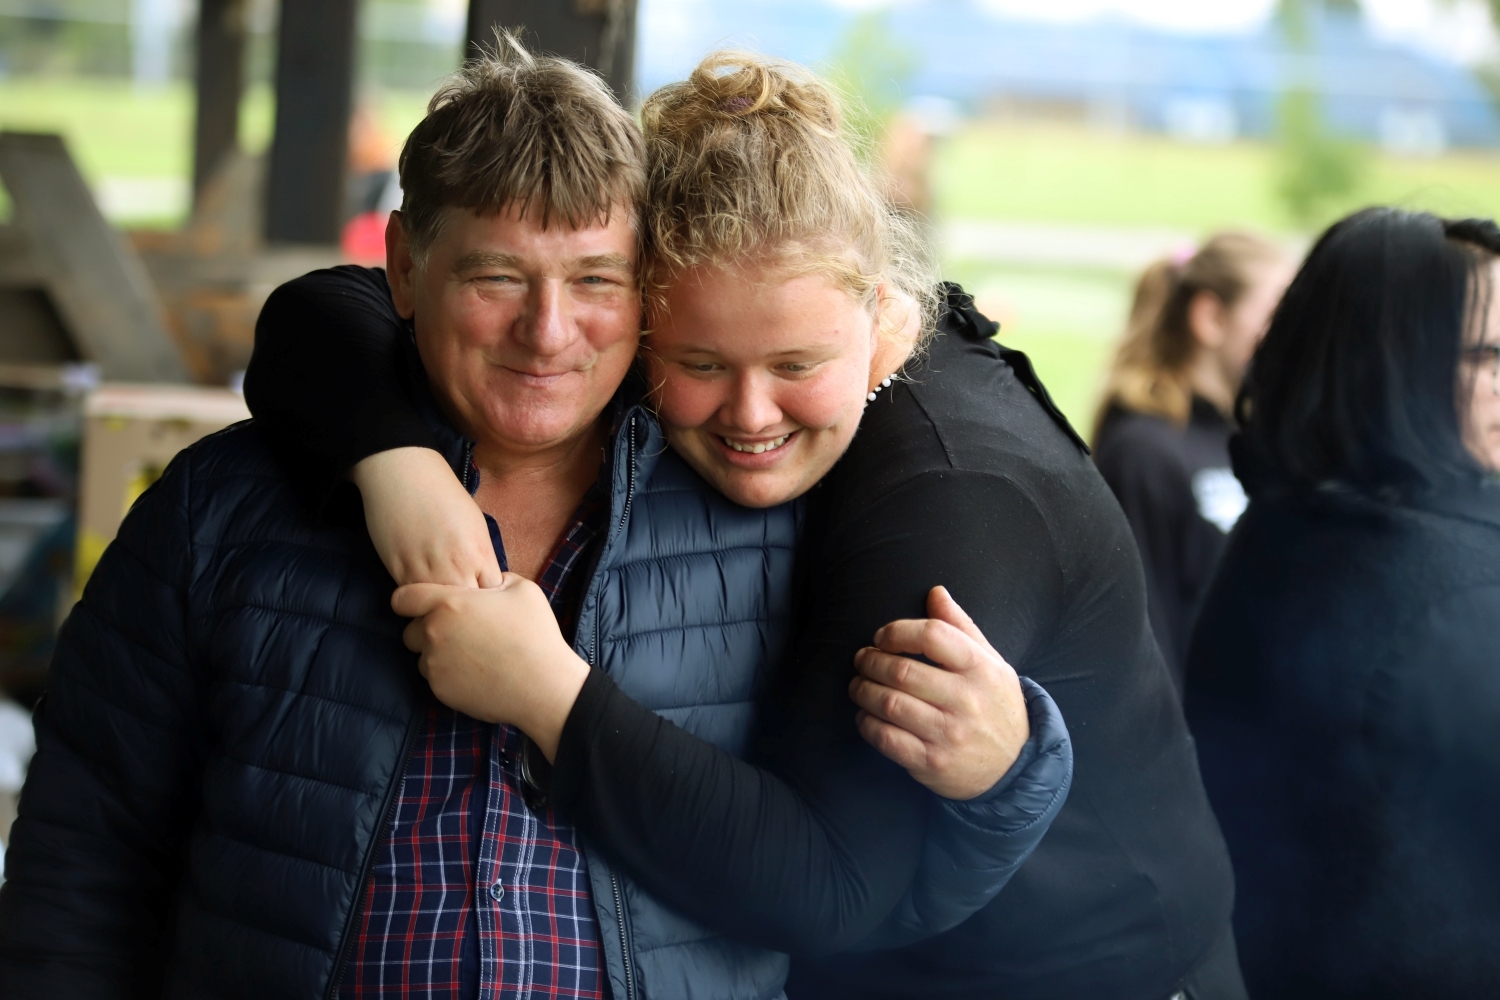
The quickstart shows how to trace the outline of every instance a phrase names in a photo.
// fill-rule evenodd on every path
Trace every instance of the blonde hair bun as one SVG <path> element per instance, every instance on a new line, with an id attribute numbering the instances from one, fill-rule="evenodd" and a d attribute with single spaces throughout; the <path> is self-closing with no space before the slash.
<path id="1" fill-rule="evenodd" d="M 795 273 L 822 273 L 872 307 L 878 298 L 903 308 L 881 309 L 882 327 L 900 330 L 910 318 L 909 302 L 918 302 L 928 332 L 936 311 L 936 276 L 920 225 L 886 202 L 882 187 L 857 154 L 835 89 L 805 67 L 745 51 L 729 50 L 709 54 L 686 80 L 660 88 L 645 101 L 641 112 L 647 159 L 646 285 L 655 300 L 684 271 L 701 266 L 730 266 L 742 260 L 771 259 Z"/>

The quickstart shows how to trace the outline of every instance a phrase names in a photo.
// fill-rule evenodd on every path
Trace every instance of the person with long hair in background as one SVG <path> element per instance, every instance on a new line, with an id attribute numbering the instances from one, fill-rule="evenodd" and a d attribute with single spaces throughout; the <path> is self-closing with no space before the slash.
<path id="1" fill-rule="evenodd" d="M 1228 532 L 1245 506 L 1245 496 L 1230 469 L 1228 443 L 1233 432 L 1232 407 L 1246 367 L 1293 270 L 1285 252 L 1271 241 L 1250 233 L 1229 231 L 1213 235 L 1193 254 L 1152 263 L 1139 279 L 1125 334 L 1110 369 L 1093 436 L 1095 462 L 1123 508 L 1142 554 L 1152 628 L 1180 690 L 1186 648 L 1194 613 L 1207 587 Z"/>
<path id="2" fill-rule="evenodd" d="M 1199 616 L 1188 659 L 1186 704 L 1207 786 L 1230 848 L 1237 881 L 1235 925 L 1247 983 L 1253 997 L 1342 1000 L 1476 1000 L 1500 995 L 1500 481 L 1500 230 L 1491 221 L 1454 221 L 1389 209 L 1369 209 L 1337 223 L 1320 238 L 1290 287 L 1253 362 L 1236 408 L 1244 430 L 1234 446 L 1235 468 L 1250 496 Z"/>

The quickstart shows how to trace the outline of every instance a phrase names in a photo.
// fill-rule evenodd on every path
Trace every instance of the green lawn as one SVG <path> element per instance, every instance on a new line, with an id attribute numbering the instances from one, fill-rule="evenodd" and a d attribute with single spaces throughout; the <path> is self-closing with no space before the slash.
<path id="1" fill-rule="evenodd" d="M 978 124 L 945 141 L 939 148 L 934 175 L 940 213 L 946 218 L 981 218 L 1128 226 L 1165 226 L 1201 231 L 1229 224 L 1283 232 L 1296 228 L 1275 197 L 1275 150 L 1265 143 L 1241 142 L 1220 147 L 1186 146 L 1158 136 L 1128 134 L 1116 135 L 1076 127 Z M 1330 219 L 1365 204 L 1386 203 L 1463 215 L 1500 216 L 1500 153 L 1455 153 L 1433 160 L 1399 159 L 1371 152 L 1360 189 L 1329 208 Z"/>
<path id="2" fill-rule="evenodd" d="M 1244 226 L 1292 236 L 1297 230 L 1275 197 L 1275 152 L 1266 144 L 1243 142 L 1221 147 L 1184 146 L 1156 136 L 1107 134 L 1076 127 L 978 124 L 940 144 L 933 174 L 941 217 L 1129 227 L 1166 227 L 1201 233 L 1223 226 Z M 946 274 L 964 284 L 1002 323 L 1001 341 L 1028 353 L 1063 411 L 1087 434 L 1103 375 L 1126 315 L 1134 275 L 1055 268 L 1039 270 L 948 260 Z M 1371 152 L 1360 189 L 1328 210 L 1330 219 L 1365 204 L 1386 203 L 1456 215 L 1500 216 L 1500 154 L 1458 153 L 1433 160 L 1398 159 Z"/>

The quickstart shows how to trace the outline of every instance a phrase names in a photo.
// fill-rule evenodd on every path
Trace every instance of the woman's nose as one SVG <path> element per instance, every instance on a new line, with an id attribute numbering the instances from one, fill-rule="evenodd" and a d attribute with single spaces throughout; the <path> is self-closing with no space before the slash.
<path id="1" fill-rule="evenodd" d="M 731 394 L 721 414 L 721 419 L 729 426 L 746 433 L 754 433 L 774 427 L 782 421 L 783 415 L 775 399 L 769 377 L 762 377 L 764 373 L 747 373 L 736 380 Z"/>

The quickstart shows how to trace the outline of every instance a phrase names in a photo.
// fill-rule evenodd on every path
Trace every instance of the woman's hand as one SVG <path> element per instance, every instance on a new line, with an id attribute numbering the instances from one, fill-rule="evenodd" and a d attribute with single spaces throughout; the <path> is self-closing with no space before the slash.
<path id="1" fill-rule="evenodd" d="M 850 684 L 851 697 L 860 707 L 857 724 L 865 739 L 939 796 L 957 800 L 971 799 L 990 789 L 1012 766 L 1030 735 L 1027 706 L 1016 674 L 943 587 L 935 587 L 928 596 L 929 619 L 894 621 L 876 632 L 875 645 L 858 651 L 855 660 L 859 675 Z M 941 666 L 933 667 L 900 654 L 920 654 Z"/>
<path id="2" fill-rule="evenodd" d="M 554 758 L 563 727 L 590 670 L 562 636 L 548 601 L 539 586 L 514 573 L 506 573 L 497 587 L 479 589 L 423 583 L 401 586 L 393 594 L 392 605 L 397 614 L 414 619 L 404 631 L 406 647 L 420 654 L 419 668 L 442 703 L 481 721 L 515 725 L 524 731 L 551 762 Z"/>
<path id="3" fill-rule="evenodd" d="M 374 454 L 355 464 L 350 477 L 361 491 L 368 530 L 381 560 L 398 584 L 435 583 L 471 587 L 493 587 L 500 583 L 501 573 L 483 514 L 438 451 L 418 447 L 404 447 Z"/>

